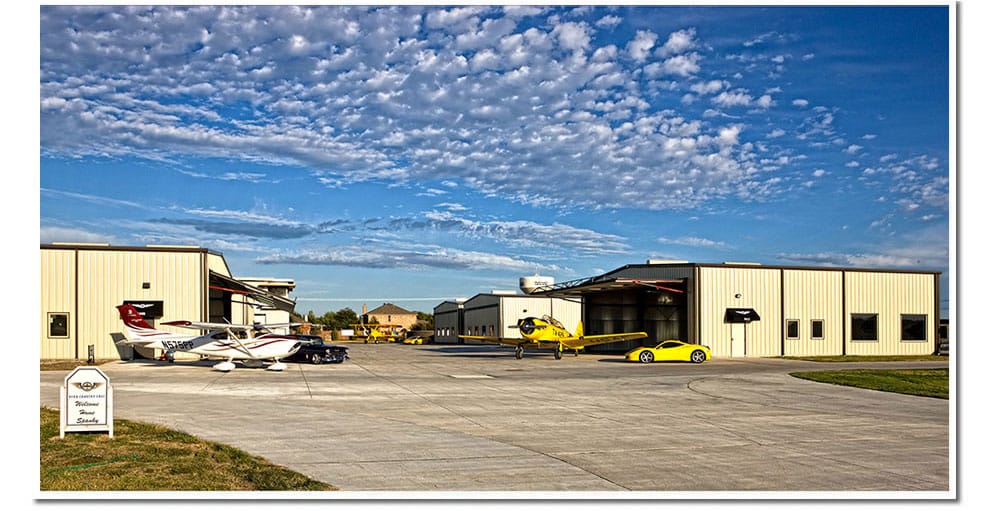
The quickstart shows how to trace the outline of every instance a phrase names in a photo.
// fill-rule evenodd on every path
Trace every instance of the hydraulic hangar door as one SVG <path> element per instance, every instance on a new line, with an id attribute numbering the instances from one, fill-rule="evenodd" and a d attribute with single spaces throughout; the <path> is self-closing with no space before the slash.
<path id="1" fill-rule="evenodd" d="M 654 287 L 637 284 L 618 290 L 598 291 L 584 295 L 585 334 L 590 335 L 642 331 L 648 334 L 648 338 L 589 347 L 586 351 L 596 353 L 620 353 L 639 346 L 651 346 L 667 339 L 689 340 L 687 293 L 662 290 Z"/>

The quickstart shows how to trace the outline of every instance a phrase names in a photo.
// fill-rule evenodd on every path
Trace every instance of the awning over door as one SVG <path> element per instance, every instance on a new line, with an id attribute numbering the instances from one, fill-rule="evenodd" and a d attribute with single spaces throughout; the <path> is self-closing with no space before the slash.
<path id="1" fill-rule="evenodd" d="M 279 296 L 257 287 L 249 285 L 231 277 L 209 270 L 209 286 L 211 289 L 243 295 L 251 298 L 262 305 L 275 308 L 289 313 L 294 312 L 295 302 L 285 297 Z"/>
<path id="2" fill-rule="evenodd" d="M 754 321 L 759 321 L 760 317 L 753 308 L 727 308 L 725 314 L 724 323 L 748 323 Z"/>

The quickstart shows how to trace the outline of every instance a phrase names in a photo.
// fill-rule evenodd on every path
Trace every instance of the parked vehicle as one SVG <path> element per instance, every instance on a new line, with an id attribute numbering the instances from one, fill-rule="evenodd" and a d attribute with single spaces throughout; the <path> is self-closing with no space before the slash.
<path id="1" fill-rule="evenodd" d="M 320 336 L 304 334 L 296 334 L 295 336 L 301 339 L 302 343 L 297 352 L 284 360 L 296 362 L 310 362 L 314 364 L 333 363 L 340 363 L 349 358 L 347 351 L 347 347 L 334 345 L 325 344 L 323 340 Z"/>
<path id="2" fill-rule="evenodd" d="M 625 356 L 627 360 L 643 363 L 648 363 L 656 361 L 689 361 L 695 363 L 701 363 L 711 358 L 711 349 L 707 346 L 690 344 L 677 340 L 666 340 L 654 347 L 641 347 L 628 351 Z"/>

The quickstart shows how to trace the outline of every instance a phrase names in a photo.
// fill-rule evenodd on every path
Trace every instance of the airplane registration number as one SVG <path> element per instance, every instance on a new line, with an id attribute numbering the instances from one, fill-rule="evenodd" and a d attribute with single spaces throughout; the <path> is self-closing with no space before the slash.
<path id="1" fill-rule="evenodd" d="M 193 349 L 193 341 L 163 341 L 163 344 L 166 349 L 181 350 L 188 350 Z"/>

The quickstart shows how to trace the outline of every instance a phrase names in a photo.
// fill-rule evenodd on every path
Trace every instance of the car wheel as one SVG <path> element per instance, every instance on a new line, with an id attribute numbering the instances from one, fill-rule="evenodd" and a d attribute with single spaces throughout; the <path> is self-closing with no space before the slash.
<path id="1" fill-rule="evenodd" d="M 694 363 L 701 363 L 706 360 L 706 356 L 704 351 L 698 350 L 694 350 L 691 354 L 690 360 Z"/>
<path id="2" fill-rule="evenodd" d="M 650 351 L 647 350 L 640 352 L 638 359 L 641 363 L 648 363 L 653 362 L 654 358 L 654 354 Z"/>
<path id="3" fill-rule="evenodd" d="M 315 353 L 311 355 L 311 362 L 314 364 L 320 364 L 321 362 L 321 358 L 319 354 Z"/>

